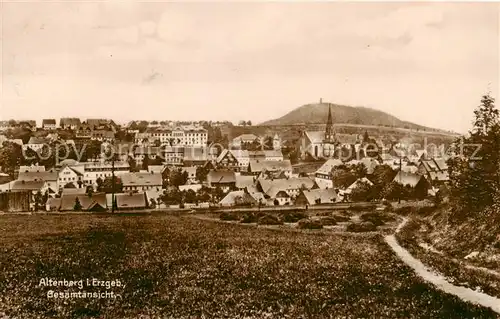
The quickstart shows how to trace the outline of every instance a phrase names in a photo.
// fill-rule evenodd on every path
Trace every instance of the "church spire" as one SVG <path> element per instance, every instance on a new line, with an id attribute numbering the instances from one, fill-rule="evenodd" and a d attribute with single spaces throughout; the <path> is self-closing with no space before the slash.
<path id="1" fill-rule="evenodd" d="M 331 143 L 335 142 L 335 133 L 333 127 L 333 123 L 331 109 L 331 105 L 329 104 L 328 118 L 327 119 L 325 134 L 325 142 L 329 142 Z"/>

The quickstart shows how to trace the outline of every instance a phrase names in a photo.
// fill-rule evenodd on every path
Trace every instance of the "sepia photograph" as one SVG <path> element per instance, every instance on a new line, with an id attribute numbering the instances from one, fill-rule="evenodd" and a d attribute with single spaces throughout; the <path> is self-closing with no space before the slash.
<path id="1" fill-rule="evenodd" d="M 56 319 L 369 318 L 500 318 L 500 113 L 499 105 L 500 43 L 500 2 L 256 1 L 0 0 L 0 319 Z"/>

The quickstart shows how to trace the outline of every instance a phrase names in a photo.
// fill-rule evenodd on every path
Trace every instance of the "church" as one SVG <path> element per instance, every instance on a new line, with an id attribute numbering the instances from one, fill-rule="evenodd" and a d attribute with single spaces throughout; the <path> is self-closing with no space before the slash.
<path id="1" fill-rule="evenodd" d="M 315 159 L 331 158 L 343 148 L 349 148 L 353 146 L 357 146 L 356 149 L 360 146 L 362 140 L 362 136 L 358 134 L 337 134 L 333 126 L 333 121 L 331 109 L 331 105 L 329 105 L 328 115 L 325 131 L 303 131 L 301 135 L 299 147 L 301 158 L 304 159 L 309 156 Z"/>

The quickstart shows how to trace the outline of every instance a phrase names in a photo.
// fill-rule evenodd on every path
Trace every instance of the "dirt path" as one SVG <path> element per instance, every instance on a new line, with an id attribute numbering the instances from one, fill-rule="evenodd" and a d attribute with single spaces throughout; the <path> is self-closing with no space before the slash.
<path id="1" fill-rule="evenodd" d="M 413 269 L 417 274 L 419 276 L 427 282 L 432 284 L 444 292 L 455 295 L 464 301 L 469 302 L 493 309 L 496 312 L 500 314 L 500 299 L 487 294 L 475 291 L 471 289 L 454 285 L 448 282 L 444 276 L 436 274 L 429 269 L 419 260 L 413 257 L 406 249 L 399 245 L 394 235 L 388 235 L 384 237 L 385 240 L 391 248 L 402 261 Z M 408 221 L 408 219 L 404 218 L 397 228 L 396 233 L 400 231 Z"/>

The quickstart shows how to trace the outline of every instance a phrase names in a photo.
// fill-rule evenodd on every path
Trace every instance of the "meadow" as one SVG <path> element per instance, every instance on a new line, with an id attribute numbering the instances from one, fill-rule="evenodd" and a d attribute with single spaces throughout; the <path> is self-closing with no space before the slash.
<path id="1" fill-rule="evenodd" d="M 0 215 L 0 317 L 13 318 L 478 318 L 496 318 L 491 310 L 463 302 L 424 283 L 407 267 L 399 261 L 377 233 L 361 234 L 338 233 L 310 230 L 293 231 L 204 220 L 185 216 L 153 215 L 112 215 L 69 214 L 65 215 Z M 54 299 L 46 297 L 48 289 L 78 291 L 78 287 L 67 288 L 39 286 L 40 278 L 75 280 L 93 278 L 101 280 L 119 280 L 125 286 L 110 288 L 119 298 Z M 103 291 L 104 287 L 87 287 L 88 291 Z"/>

